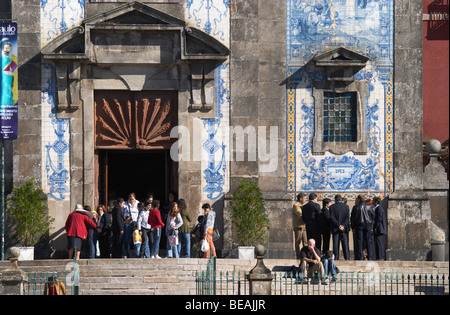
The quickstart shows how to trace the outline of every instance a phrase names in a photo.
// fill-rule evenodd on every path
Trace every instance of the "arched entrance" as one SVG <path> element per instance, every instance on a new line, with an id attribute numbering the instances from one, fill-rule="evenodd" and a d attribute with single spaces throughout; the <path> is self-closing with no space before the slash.
<path id="1" fill-rule="evenodd" d="M 178 97 L 176 91 L 141 91 L 137 92 L 127 91 L 95 90 L 94 95 L 95 125 L 95 146 L 97 159 L 98 189 L 96 199 L 101 203 L 105 204 L 110 200 L 120 197 L 126 199 L 130 192 L 134 192 L 138 200 L 144 201 L 149 193 L 153 193 L 155 197 L 164 202 L 169 192 L 178 190 L 177 170 L 178 166 L 170 157 L 170 148 L 175 139 L 170 138 L 170 130 L 177 125 L 178 117 Z"/>

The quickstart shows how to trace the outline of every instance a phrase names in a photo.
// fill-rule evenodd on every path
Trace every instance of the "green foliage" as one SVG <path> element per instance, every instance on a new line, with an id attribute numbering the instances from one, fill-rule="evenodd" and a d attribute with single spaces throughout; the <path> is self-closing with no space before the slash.
<path id="1" fill-rule="evenodd" d="M 43 236 L 48 234 L 54 219 L 48 216 L 47 211 L 47 195 L 35 184 L 33 177 L 25 182 L 22 186 L 15 186 L 7 202 L 7 207 L 15 228 L 19 242 L 24 246 L 34 246 L 39 240 Z"/>
<path id="2" fill-rule="evenodd" d="M 232 215 L 233 232 L 239 245 L 244 246 L 254 246 L 265 243 L 268 239 L 268 231 L 270 228 L 270 222 L 268 216 L 265 211 L 265 202 L 260 189 L 254 180 L 250 181 L 243 179 L 241 181 L 233 195 L 232 200 L 230 203 L 232 210 L 231 217 Z"/>

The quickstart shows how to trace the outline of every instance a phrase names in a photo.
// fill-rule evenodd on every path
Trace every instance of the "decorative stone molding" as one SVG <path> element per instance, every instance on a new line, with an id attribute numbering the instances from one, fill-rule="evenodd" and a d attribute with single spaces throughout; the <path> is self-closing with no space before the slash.
<path id="1" fill-rule="evenodd" d="M 352 150 L 357 155 L 363 155 L 367 154 L 367 150 L 365 126 L 365 107 L 368 94 L 368 82 L 364 80 L 359 81 L 355 81 L 355 74 L 365 67 L 369 58 L 341 47 L 332 51 L 316 56 L 313 60 L 314 65 L 319 69 L 323 69 L 326 75 L 326 80 L 318 81 L 314 81 L 313 86 L 313 96 L 315 100 L 315 133 L 313 139 L 312 148 L 313 154 L 322 155 L 327 151 L 340 156 Z M 324 92 L 345 93 L 351 92 L 356 93 L 357 137 L 356 142 L 323 142 L 324 126 L 323 120 L 324 102 Z"/>
<path id="2" fill-rule="evenodd" d="M 80 94 L 80 87 L 83 70 L 87 69 L 89 65 L 97 65 L 101 67 L 112 65 L 124 66 L 131 65 L 157 66 L 170 67 L 177 66 L 181 67 L 186 66 L 191 70 L 189 74 L 191 98 L 190 102 L 192 110 L 211 111 L 214 107 L 214 69 L 227 60 L 230 51 L 221 43 L 208 34 L 194 28 L 187 27 L 185 22 L 141 3 L 134 1 L 117 7 L 107 12 L 93 16 L 84 20 L 81 26 L 72 29 L 54 39 L 43 48 L 41 52 L 45 61 L 54 63 L 56 70 L 58 102 L 58 110 L 78 109 L 81 105 Z"/>

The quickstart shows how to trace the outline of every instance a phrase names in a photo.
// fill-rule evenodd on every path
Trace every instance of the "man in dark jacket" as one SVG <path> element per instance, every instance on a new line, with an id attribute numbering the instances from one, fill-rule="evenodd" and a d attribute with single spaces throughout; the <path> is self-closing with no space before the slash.
<path id="1" fill-rule="evenodd" d="M 319 228 L 319 218 L 321 211 L 320 205 L 317 202 L 317 194 L 311 193 L 309 196 L 309 202 L 302 206 L 302 216 L 304 221 L 306 225 L 307 238 L 315 240 L 319 249 L 321 246 L 321 236 Z"/>
<path id="2" fill-rule="evenodd" d="M 363 242 L 366 241 L 367 251 L 367 259 L 372 261 L 373 257 L 372 225 L 374 217 L 374 212 L 371 205 L 367 204 L 363 195 L 358 195 L 355 201 L 356 204 L 352 210 L 351 217 L 351 226 L 355 233 L 356 238 L 355 243 L 355 260 L 363 260 Z"/>
<path id="3" fill-rule="evenodd" d="M 333 242 L 333 253 L 335 256 L 335 260 L 339 260 L 339 243 L 341 243 L 343 251 L 344 257 L 347 261 L 349 259 L 348 234 L 348 228 L 350 213 L 349 207 L 346 204 L 342 203 L 342 196 L 338 194 L 335 197 L 335 203 L 330 208 L 331 229 Z"/>
<path id="4" fill-rule="evenodd" d="M 122 258 L 122 241 L 124 226 L 124 221 L 123 217 L 122 212 L 125 202 L 123 198 L 118 198 L 115 206 L 112 211 L 112 255 L 113 258 Z"/>
<path id="5" fill-rule="evenodd" d="M 380 204 L 382 198 L 378 197 L 374 197 L 372 203 L 374 207 L 375 213 L 375 217 L 373 227 L 374 238 L 375 258 L 377 260 L 385 260 L 385 252 L 384 241 L 383 236 L 387 234 L 386 219 L 385 211 Z"/>

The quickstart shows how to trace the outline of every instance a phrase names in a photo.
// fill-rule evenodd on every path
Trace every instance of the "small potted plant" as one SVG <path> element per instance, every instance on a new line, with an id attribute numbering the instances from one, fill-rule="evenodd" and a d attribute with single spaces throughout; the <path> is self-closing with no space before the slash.
<path id="1" fill-rule="evenodd" d="M 269 218 L 265 211 L 265 202 L 260 189 L 254 180 L 250 180 L 242 179 L 233 195 L 230 203 L 231 209 L 232 228 L 235 241 L 240 245 L 238 249 L 240 259 L 254 259 L 254 247 L 260 244 L 265 244 L 268 240 L 268 232 L 270 228 L 270 223 Z"/>
<path id="2" fill-rule="evenodd" d="M 55 219 L 48 216 L 47 203 L 47 196 L 36 184 L 33 178 L 24 182 L 23 186 L 15 186 L 7 201 L 7 209 L 15 229 L 17 241 L 24 247 L 19 247 L 21 252 L 20 260 L 30 260 L 34 259 L 34 245 L 40 240 L 42 236 L 47 236 L 54 220 Z"/>

